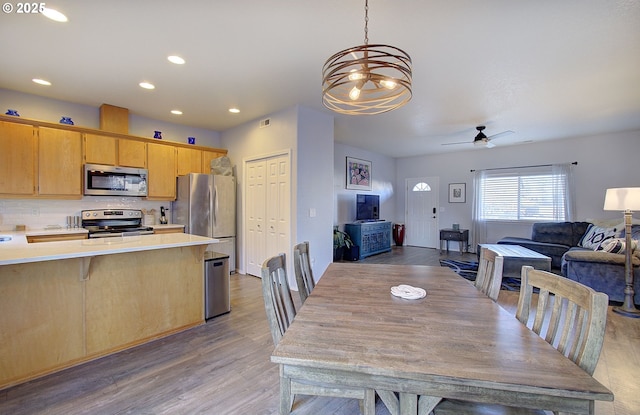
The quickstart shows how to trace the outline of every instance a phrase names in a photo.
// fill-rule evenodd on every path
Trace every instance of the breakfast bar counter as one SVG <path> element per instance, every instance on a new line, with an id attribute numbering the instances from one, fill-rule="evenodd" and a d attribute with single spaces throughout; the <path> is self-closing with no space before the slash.
<path id="1" fill-rule="evenodd" d="M 0 243 L 0 389 L 156 339 L 204 323 L 204 251 L 215 239 L 180 233 L 74 240 L 57 242 L 27 243 L 25 233 L 2 234 L 12 238 Z"/>

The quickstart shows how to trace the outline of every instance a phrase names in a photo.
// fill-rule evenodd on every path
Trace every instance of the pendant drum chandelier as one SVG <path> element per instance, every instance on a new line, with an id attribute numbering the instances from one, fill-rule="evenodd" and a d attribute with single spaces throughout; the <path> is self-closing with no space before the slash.
<path id="1" fill-rule="evenodd" d="M 397 47 L 380 44 L 368 45 L 368 0 L 365 0 L 365 34 L 364 45 L 354 47 L 343 50 L 331 56 L 325 63 L 323 69 L 323 104 L 329 109 L 336 112 L 349 115 L 375 115 L 396 109 L 406 104 L 412 97 L 411 83 L 412 79 L 411 59 L 407 53 Z"/>

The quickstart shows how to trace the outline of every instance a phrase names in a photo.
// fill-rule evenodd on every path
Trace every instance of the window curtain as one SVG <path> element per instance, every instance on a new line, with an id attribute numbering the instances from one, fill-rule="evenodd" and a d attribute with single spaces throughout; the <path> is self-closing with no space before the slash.
<path id="1" fill-rule="evenodd" d="M 472 227 L 474 246 L 480 244 L 487 243 L 487 221 L 482 219 L 480 216 L 482 199 L 482 181 L 487 175 L 486 170 L 477 170 L 474 172 L 473 185 L 474 194 L 472 208 Z"/>
<path id="2" fill-rule="evenodd" d="M 556 206 L 555 211 L 561 211 L 564 206 L 565 218 L 557 217 L 557 221 L 575 221 L 575 188 L 573 178 L 573 164 L 559 164 L 557 165 L 552 165 L 552 174 L 555 188 L 559 190 L 564 188 L 564 192 L 556 192 L 557 196 L 563 193 L 564 197 L 557 197 L 554 199 Z"/>

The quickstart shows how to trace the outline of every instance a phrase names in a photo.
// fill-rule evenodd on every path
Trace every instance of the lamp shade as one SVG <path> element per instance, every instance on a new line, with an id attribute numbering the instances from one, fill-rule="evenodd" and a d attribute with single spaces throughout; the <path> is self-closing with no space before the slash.
<path id="1" fill-rule="evenodd" d="M 624 210 L 636 211 L 640 211 L 640 187 L 636 187 L 634 188 L 611 188 L 606 190 L 606 193 L 604 205 L 604 210 L 626 211 Z"/>

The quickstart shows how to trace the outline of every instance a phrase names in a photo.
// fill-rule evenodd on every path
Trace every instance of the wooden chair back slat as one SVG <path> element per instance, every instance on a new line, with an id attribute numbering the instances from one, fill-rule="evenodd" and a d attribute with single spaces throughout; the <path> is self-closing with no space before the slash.
<path id="1" fill-rule="evenodd" d="M 488 248 L 482 247 L 481 250 L 479 266 L 475 282 L 475 286 L 481 291 L 491 298 L 493 301 L 497 301 L 502 281 L 503 267 L 504 258 Z"/>
<path id="2" fill-rule="evenodd" d="M 294 267 L 297 285 L 301 301 L 303 304 L 311 292 L 315 287 L 315 282 L 310 263 L 309 242 L 305 241 L 305 242 L 298 244 L 294 246 Z"/>
<path id="3" fill-rule="evenodd" d="M 536 270 L 529 266 L 525 266 L 522 270 L 521 279 L 521 289 L 516 316 L 522 323 L 526 325 L 587 372 L 593 375 L 603 343 L 608 302 L 608 295 L 596 292 L 589 287 L 555 274 L 546 271 Z M 534 307 L 536 311 L 532 324 L 529 320 L 530 309 Z M 533 291 L 534 286 L 539 289 L 539 294 L 534 298 Z"/>
<path id="4" fill-rule="evenodd" d="M 296 311 L 290 290 L 286 270 L 286 258 L 284 253 L 268 259 L 263 263 L 262 270 L 262 286 L 266 312 L 274 344 L 277 345 L 295 317 Z"/>

